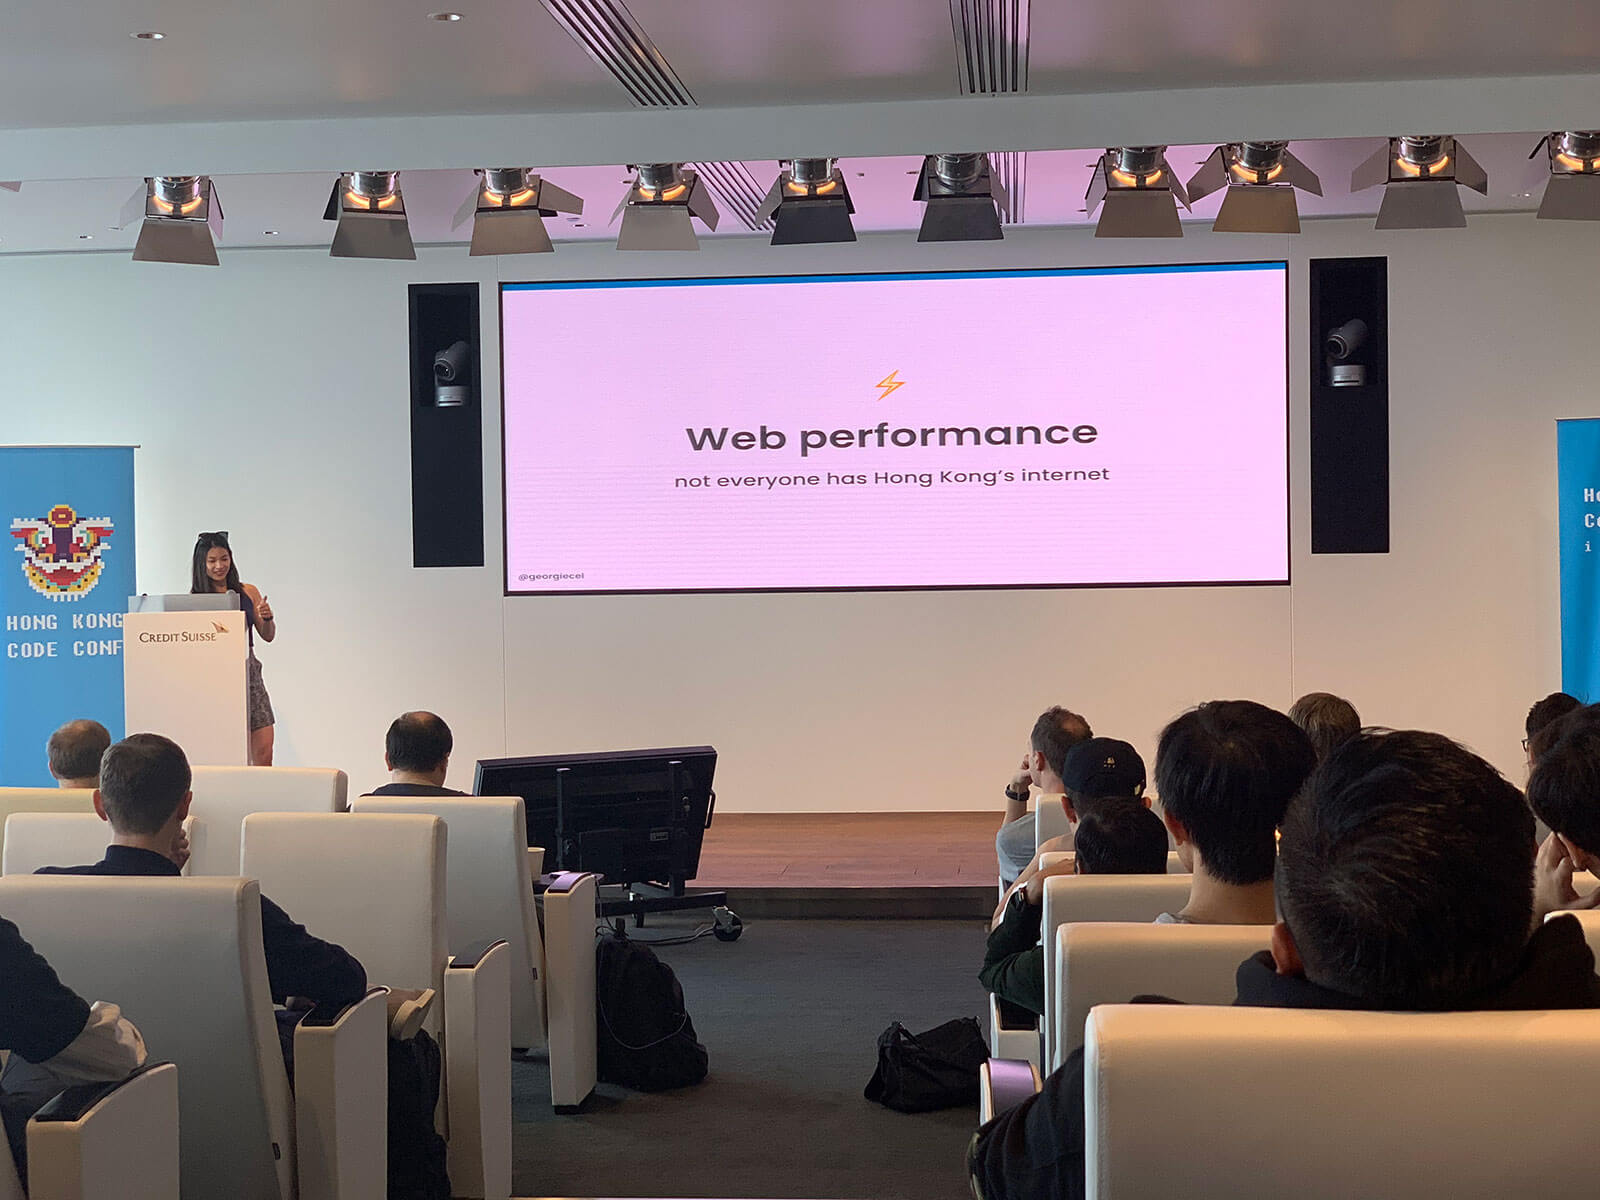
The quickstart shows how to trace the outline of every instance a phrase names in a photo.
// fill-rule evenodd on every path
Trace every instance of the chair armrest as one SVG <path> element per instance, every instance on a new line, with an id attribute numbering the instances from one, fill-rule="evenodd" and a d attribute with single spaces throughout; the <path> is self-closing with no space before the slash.
<path id="1" fill-rule="evenodd" d="M 177 1200 L 179 1189 L 178 1100 L 177 1068 L 171 1063 L 153 1063 L 117 1082 L 81 1085 L 67 1089 L 44 1106 L 28 1123 L 27 1134 L 31 1198 L 44 1200 Z"/>
<path id="2" fill-rule="evenodd" d="M 986 1123 L 1041 1090 L 1042 1080 L 1037 1067 L 1026 1061 L 1000 1059 L 991 1059 L 980 1066 L 980 1123 Z"/>
<path id="3" fill-rule="evenodd" d="M 294 1036 L 295 1085 L 294 1118 L 300 1200 L 383 1200 L 387 1187 L 388 1098 L 387 988 L 371 988 L 362 999 L 341 1008 L 319 1005 L 296 1025 Z"/>
<path id="4" fill-rule="evenodd" d="M 511 1120 L 511 984 L 509 943 L 500 939 L 449 961 L 444 978 L 444 1063 L 448 1130 L 448 1168 L 454 1195 L 502 1200 L 510 1196 L 512 1167 Z"/>
<path id="5" fill-rule="evenodd" d="M 558 1113 L 575 1113 L 592 1093 L 597 1081 L 597 1049 L 595 923 L 599 875 L 567 872 L 553 876 L 543 896 L 545 951 L 545 988 L 552 1103 Z"/>

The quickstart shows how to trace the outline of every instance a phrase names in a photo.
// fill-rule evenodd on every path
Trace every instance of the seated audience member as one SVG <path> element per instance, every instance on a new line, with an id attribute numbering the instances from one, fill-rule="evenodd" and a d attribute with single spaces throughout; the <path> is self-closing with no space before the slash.
<path id="1" fill-rule="evenodd" d="M 1167 869 L 1168 837 L 1164 824 L 1150 809 L 1141 804 L 1111 804 L 1088 813 L 1078 825 L 1074 858 L 1074 872 L 1079 875 L 1124 874 L 1165 874 Z"/>
<path id="2" fill-rule="evenodd" d="M 1041 866 L 1044 855 L 1073 850 L 1078 823 L 1099 806 L 1131 800 L 1148 809 L 1151 800 L 1145 796 L 1146 770 L 1142 758 L 1131 744 L 1117 739 L 1091 738 L 1074 745 L 1068 750 L 1054 781 L 1061 789 L 1061 794 L 1054 799 L 1060 803 L 1073 827 L 1073 833 L 1064 837 L 1047 839 L 1008 889 L 995 910 L 992 927 L 1000 922 L 1007 903 L 1016 890 L 1033 885 L 1040 875 L 1076 873 L 1075 860 L 1048 868 Z"/>
<path id="3" fill-rule="evenodd" d="M 1600 890 L 1581 896 L 1573 885 L 1574 870 L 1600 870 L 1600 705 L 1581 708 L 1535 731 L 1534 737 L 1545 742 L 1534 765 L 1527 787 L 1527 800 L 1535 815 L 1552 830 L 1538 849 L 1535 859 L 1536 909 L 1542 914 L 1562 909 L 1589 909 L 1600 907 Z"/>
<path id="4" fill-rule="evenodd" d="M 11 1053 L 0 1081 L 0 1116 L 21 1178 L 26 1185 L 26 1124 L 36 1111 L 62 1090 L 76 1084 L 121 1080 L 145 1063 L 146 1053 L 140 1032 L 121 1015 L 117 1005 L 98 1002 L 90 1005 L 62 983 L 47 961 L 34 951 L 13 923 L 0 918 L 0 1048 Z"/>
<path id="5" fill-rule="evenodd" d="M 1060 776 L 1068 750 L 1093 736 L 1090 726 L 1082 716 L 1056 705 L 1047 710 L 1036 720 L 1030 735 L 1029 751 L 1004 791 L 1006 803 L 1003 823 L 996 837 L 997 857 L 1001 881 L 1009 887 L 1032 860 L 1036 850 L 1036 814 L 1028 810 L 1031 785 L 1040 788 L 1042 804 L 1063 792 Z"/>
<path id="6" fill-rule="evenodd" d="M 1287 715 L 1306 735 L 1310 741 L 1318 761 L 1324 758 L 1339 745 L 1360 730 L 1361 722 L 1356 710 L 1347 700 L 1327 692 L 1313 692 L 1300 697 L 1289 709 Z"/>
<path id="7" fill-rule="evenodd" d="M 1525 735 L 1521 744 L 1527 756 L 1527 764 L 1531 773 L 1538 755 L 1554 735 L 1553 727 L 1562 717 L 1583 707 L 1579 700 L 1564 692 L 1555 692 L 1532 704 L 1525 718 Z"/>
<path id="8" fill-rule="evenodd" d="M 1071 870 L 1079 874 L 1166 873 L 1167 836 L 1160 820 L 1146 807 L 1144 763 L 1130 744 L 1110 739 L 1092 739 L 1073 748 L 1062 768 L 1066 793 L 1082 816 Z M 1042 1014 L 1044 1005 L 1044 962 L 1040 938 L 1044 880 L 1051 874 L 1066 873 L 1066 868 L 1035 871 L 1012 890 L 988 939 L 979 981 L 993 994 L 1034 1014 Z"/>
<path id="9" fill-rule="evenodd" d="M 1578 922 L 1563 917 L 1537 925 L 1526 853 L 1534 823 L 1520 792 L 1480 758 L 1440 734 L 1367 730 L 1344 744 L 1316 769 L 1284 818 L 1277 876 L 1284 920 L 1273 928 L 1270 948 L 1239 967 L 1236 1004 L 1269 1007 L 1411 1011 L 1526 1010 L 1600 1007 L 1600 978 Z M 979 1200 L 1040 1200 L 1084 1196 L 1084 1052 L 1079 1048 L 1047 1079 L 1043 1091 L 979 1129 L 968 1149 L 968 1170 Z"/>
<path id="10" fill-rule="evenodd" d="M 107 729 L 95 720 L 79 719 L 62 724 L 48 739 L 47 750 L 49 770 L 61 788 L 93 789 L 98 786 L 98 774 L 101 757 L 112 742 Z"/>
<path id="11" fill-rule="evenodd" d="M 454 739 L 444 720 L 429 711 L 405 712 L 391 724 L 386 736 L 385 766 L 391 773 L 391 782 L 368 794 L 376 796 L 461 796 L 467 794 L 443 787 L 447 775 Z"/>
<path id="12" fill-rule="evenodd" d="M 1305 734 L 1285 715 L 1253 701 L 1209 701 L 1175 719 L 1163 730 L 1157 747 L 1156 787 L 1180 861 L 1194 875 L 1187 904 L 1176 914 L 1163 913 L 1157 923 L 1272 924 L 1277 920 L 1273 882 L 1277 831 L 1286 807 L 1314 765 L 1314 751 Z"/>
<path id="13" fill-rule="evenodd" d="M 179 857 L 187 852 L 181 827 L 192 802 L 190 767 L 181 748 L 163 736 L 145 733 L 132 735 L 108 749 L 101 763 L 100 784 L 94 796 L 95 811 L 110 824 L 113 837 L 101 862 L 86 866 L 41 868 L 40 873 L 122 876 L 180 876 Z M 261 896 L 263 947 L 273 1002 L 284 1006 L 291 998 L 338 1007 L 357 1001 L 366 993 L 367 981 L 362 964 L 340 947 L 313 936 L 265 896 Z"/>

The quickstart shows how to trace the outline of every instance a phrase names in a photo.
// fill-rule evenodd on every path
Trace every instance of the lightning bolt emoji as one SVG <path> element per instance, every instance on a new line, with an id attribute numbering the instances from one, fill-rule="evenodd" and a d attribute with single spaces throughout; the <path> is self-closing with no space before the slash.
<path id="1" fill-rule="evenodd" d="M 883 399 L 904 385 L 906 381 L 897 380 L 898 371 L 897 369 L 873 386 L 879 388 L 884 389 L 879 398 Z"/>

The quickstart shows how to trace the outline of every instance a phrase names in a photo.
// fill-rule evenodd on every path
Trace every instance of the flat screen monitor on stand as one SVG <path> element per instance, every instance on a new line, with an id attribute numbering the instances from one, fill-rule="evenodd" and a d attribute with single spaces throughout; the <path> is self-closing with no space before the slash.
<path id="1" fill-rule="evenodd" d="M 546 847 L 545 871 L 588 871 L 602 876 L 607 892 L 600 904 L 601 916 L 633 915 L 641 925 L 645 913 L 725 905 L 725 891 L 688 891 L 684 885 L 696 875 L 704 831 L 711 823 L 715 799 L 712 783 L 717 753 L 711 746 L 693 747 L 478 760 L 473 791 L 479 795 L 523 797 L 526 812 L 528 845 Z"/>

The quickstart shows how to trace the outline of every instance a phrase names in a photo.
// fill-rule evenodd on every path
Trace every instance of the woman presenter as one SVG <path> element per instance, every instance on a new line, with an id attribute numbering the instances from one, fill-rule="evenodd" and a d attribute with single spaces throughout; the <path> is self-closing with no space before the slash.
<path id="1" fill-rule="evenodd" d="M 249 730 L 249 761 L 251 765 L 272 766 L 275 720 L 270 700 L 264 685 L 261 665 L 254 652 L 255 635 L 258 631 L 263 641 L 272 642 L 277 634 L 272 608 L 265 597 L 253 584 L 242 583 L 229 546 L 227 531 L 199 534 L 193 555 L 191 594 L 235 592 L 239 594 L 246 621 L 248 642 L 247 687 Z"/>

